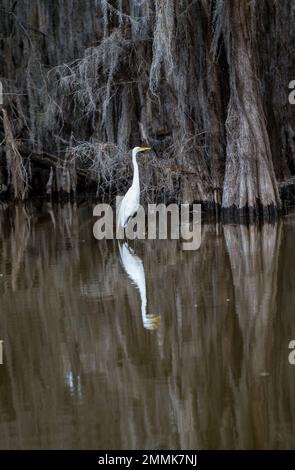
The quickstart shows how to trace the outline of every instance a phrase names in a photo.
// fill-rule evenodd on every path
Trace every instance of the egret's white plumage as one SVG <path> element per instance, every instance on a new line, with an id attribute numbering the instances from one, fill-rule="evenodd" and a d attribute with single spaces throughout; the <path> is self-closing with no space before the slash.
<path id="1" fill-rule="evenodd" d="M 137 153 L 147 150 L 151 149 L 147 147 L 135 147 L 132 151 L 133 173 L 133 181 L 131 187 L 129 188 L 122 201 L 119 209 L 117 223 L 118 221 L 119 226 L 125 229 L 128 223 L 136 213 L 139 207 L 140 201 L 140 185 L 139 172 L 137 160 Z"/>

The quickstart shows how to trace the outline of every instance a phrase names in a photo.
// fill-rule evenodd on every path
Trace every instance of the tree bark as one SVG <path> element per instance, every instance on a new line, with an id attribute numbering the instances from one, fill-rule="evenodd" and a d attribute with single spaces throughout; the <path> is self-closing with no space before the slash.
<path id="1" fill-rule="evenodd" d="M 269 137 L 267 132 L 262 99 L 262 92 L 258 76 L 257 59 L 255 45 L 255 34 L 251 20 L 251 6 L 243 0 L 234 0 L 232 4 L 231 15 L 229 19 L 231 30 L 229 39 L 226 44 L 230 73 L 230 97 L 226 122 L 227 136 L 227 147 L 226 152 L 227 156 L 222 205 L 224 210 L 233 213 L 240 211 L 248 213 L 255 216 L 262 212 L 264 216 L 276 213 L 281 207 L 280 198 L 274 172 Z"/>

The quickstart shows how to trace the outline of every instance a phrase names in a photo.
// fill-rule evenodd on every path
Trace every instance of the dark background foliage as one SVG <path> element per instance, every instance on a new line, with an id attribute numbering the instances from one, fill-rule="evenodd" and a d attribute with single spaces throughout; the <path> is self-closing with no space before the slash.
<path id="1" fill-rule="evenodd" d="M 286 198 L 286 184 L 292 185 L 295 172 L 295 133 L 294 110 L 288 101 L 289 83 L 294 77 L 295 3 L 289 0 L 179 0 L 113 0 L 0 1 L 0 76 L 5 94 L 3 106 L 6 117 L 0 127 L 2 173 L 2 189 L 16 197 L 28 197 L 27 185 L 37 193 L 74 192 L 95 187 L 99 195 L 112 195 L 127 188 L 131 177 L 130 147 L 149 143 L 154 149 L 153 158 L 141 164 L 142 190 L 146 200 L 164 199 L 222 205 L 225 210 L 239 209 L 260 213 L 276 212 L 281 206 L 281 197 Z"/>

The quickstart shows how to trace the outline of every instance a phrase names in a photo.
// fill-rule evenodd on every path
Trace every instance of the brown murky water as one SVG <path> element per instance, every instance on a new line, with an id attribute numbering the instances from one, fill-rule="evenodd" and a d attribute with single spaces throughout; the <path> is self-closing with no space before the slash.
<path id="1" fill-rule="evenodd" d="M 0 339 L 4 341 L 4 364 L 0 366 L 0 448 L 179 449 L 228 448 L 295 448 L 295 367 L 288 363 L 288 343 L 295 338 L 295 218 L 291 215 L 280 224 L 257 227 L 203 225 L 201 250 L 185 253 L 177 241 L 137 241 L 119 248 L 117 242 L 96 241 L 92 235 L 94 202 L 78 206 L 41 204 L 37 207 L 0 208 Z M 140 290 L 131 282 L 132 275 Z"/>

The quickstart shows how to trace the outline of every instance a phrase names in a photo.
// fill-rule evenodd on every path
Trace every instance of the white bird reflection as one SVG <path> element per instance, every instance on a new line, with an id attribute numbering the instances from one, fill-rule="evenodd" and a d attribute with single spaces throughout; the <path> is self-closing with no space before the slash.
<path id="1" fill-rule="evenodd" d="M 141 299 L 141 312 L 143 324 L 146 329 L 151 330 L 155 330 L 159 327 L 160 317 L 161 316 L 152 314 L 147 314 L 147 304 L 146 285 L 146 281 L 144 268 L 142 260 L 140 259 L 128 245 L 125 241 L 123 244 L 119 244 L 120 255 L 123 266 L 128 276 L 139 290 Z"/>

